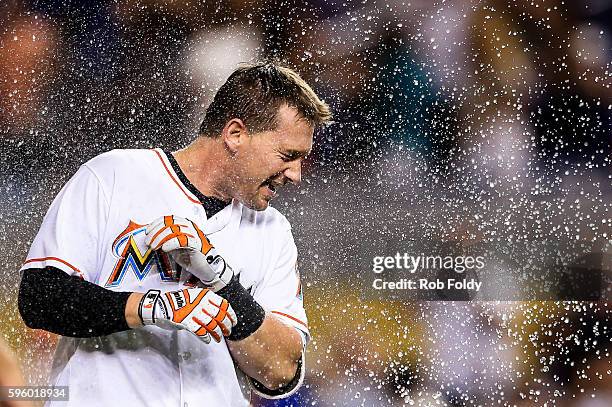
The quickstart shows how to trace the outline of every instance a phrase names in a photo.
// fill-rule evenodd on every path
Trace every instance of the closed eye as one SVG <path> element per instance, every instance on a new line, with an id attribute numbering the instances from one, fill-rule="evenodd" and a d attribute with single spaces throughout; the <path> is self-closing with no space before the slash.
<path id="1" fill-rule="evenodd" d="M 281 157 L 283 161 L 288 162 L 292 161 L 299 157 L 297 154 L 287 154 L 281 153 Z"/>
<path id="2" fill-rule="evenodd" d="M 279 152 L 281 157 L 283 161 L 288 162 L 293 161 L 297 159 L 304 158 L 309 152 L 310 151 L 289 150 L 284 152 Z"/>

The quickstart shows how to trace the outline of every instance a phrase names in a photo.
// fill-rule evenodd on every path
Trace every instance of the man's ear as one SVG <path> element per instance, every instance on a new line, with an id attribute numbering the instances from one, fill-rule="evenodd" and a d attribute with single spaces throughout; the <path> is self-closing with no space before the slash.
<path id="1" fill-rule="evenodd" d="M 229 150 L 231 154 L 235 154 L 243 143 L 248 135 L 247 129 L 242 120 L 237 118 L 235 118 L 228 121 L 222 131 L 221 136 L 227 149 Z"/>

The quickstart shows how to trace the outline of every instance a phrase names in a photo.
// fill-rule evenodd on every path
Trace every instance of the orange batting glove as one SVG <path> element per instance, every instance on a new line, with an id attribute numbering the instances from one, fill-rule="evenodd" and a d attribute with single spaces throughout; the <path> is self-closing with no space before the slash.
<path id="1" fill-rule="evenodd" d="M 139 305 L 139 315 L 144 325 L 155 325 L 165 329 L 182 329 L 190 331 L 203 340 L 207 345 L 211 340 L 211 336 L 217 342 L 221 341 L 222 336 L 229 336 L 237 320 L 235 313 L 228 301 L 206 288 L 192 288 L 162 293 L 158 290 L 149 290 L 143 297 Z"/>
<path id="2" fill-rule="evenodd" d="M 169 254 L 182 268 L 198 278 L 208 287 L 217 292 L 227 285 L 234 275 L 233 269 L 229 266 L 197 225 L 191 220 L 175 216 L 164 216 L 149 224 L 146 229 L 146 244 L 153 250 L 161 250 Z"/>

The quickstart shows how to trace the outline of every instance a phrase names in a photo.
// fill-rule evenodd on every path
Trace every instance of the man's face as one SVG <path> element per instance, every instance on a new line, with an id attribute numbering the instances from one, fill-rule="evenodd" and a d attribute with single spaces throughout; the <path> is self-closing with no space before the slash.
<path id="1" fill-rule="evenodd" d="M 240 148 L 236 157 L 238 163 L 235 191 L 238 199 L 247 206 L 255 210 L 265 210 L 271 200 L 275 198 L 280 188 L 288 183 L 298 184 L 301 180 L 301 168 L 304 157 L 311 151 L 313 140 L 313 129 L 299 114 L 296 109 L 284 106 L 278 110 L 278 125 L 275 130 L 247 135 L 245 142 Z"/>

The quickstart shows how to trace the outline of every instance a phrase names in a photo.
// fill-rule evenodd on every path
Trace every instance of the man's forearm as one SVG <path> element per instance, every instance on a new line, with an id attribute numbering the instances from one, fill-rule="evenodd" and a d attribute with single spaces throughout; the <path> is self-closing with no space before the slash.
<path id="1" fill-rule="evenodd" d="M 275 390 L 291 382 L 295 377 L 302 350 L 302 341 L 298 332 L 293 328 L 283 323 L 273 315 L 266 312 L 245 289 L 240 283 L 238 278 L 234 276 L 230 283 L 217 292 L 231 304 L 235 311 L 238 319 L 236 324 L 227 340 L 228 346 L 234 359 L 245 373 L 269 389 Z"/>
<path id="2" fill-rule="evenodd" d="M 279 320 L 272 314 L 268 313 L 259 329 L 247 338 L 239 341 L 227 341 L 228 347 L 233 357 L 242 371 L 268 388 L 274 390 L 287 384 L 296 376 L 298 364 L 302 353 L 302 340 L 296 329 L 287 325 Z"/>
<path id="3" fill-rule="evenodd" d="M 115 292 L 83 280 L 75 276 L 70 276 L 61 270 L 53 267 L 47 267 L 43 269 L 29 269 L 24 271 L 20 287 L 18 299 L 18 305 L 21 316 L 28 327 L 36 329 L 43 329 L 60 335 L 74 337 L 93 337 L 106 335 L 116 332 L 124 331 L 129 329 L 126 319 L 126 305 L 131 293 L 125 292 Z"/>

